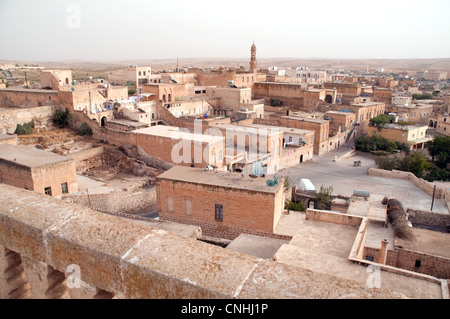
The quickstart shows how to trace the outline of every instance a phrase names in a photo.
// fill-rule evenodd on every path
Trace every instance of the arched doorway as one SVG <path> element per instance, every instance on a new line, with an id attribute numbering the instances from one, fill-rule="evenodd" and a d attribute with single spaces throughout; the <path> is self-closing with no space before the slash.
<path id="1" fill-rule="evenodd" d="M 102 117 L 101 120 L 101 127 L 102 127 L 106 126 L 107 118 L 106 117 Z"/>
<path id="2" fill-rule="evenodd" d="M 65 84 L 69 84 L 69 79 L 67 78 L 65 78 Z"/>
<path id="3" fill-rule="evenodd" d="M 326 94 L 325 101 L 325 102 L 331 104 L 333 102 L 333 98 L 332 95 L 328 94 L 327 96 Z"/>
<path id="4" fill-rule="evenodd" d="M 303 153 L 300 157 L 300 163 L 303 163 Z"/>

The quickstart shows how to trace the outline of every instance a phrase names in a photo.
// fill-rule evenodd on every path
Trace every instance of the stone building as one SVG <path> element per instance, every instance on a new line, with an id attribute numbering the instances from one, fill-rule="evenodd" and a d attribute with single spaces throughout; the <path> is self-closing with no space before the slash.
<path id="1" fill-rule="evenodd" d="M 355 120 L 358 127 L 358 134 L 362 134 L 367 133 L 368 127 L 371 119 L 379 115 L 384 114 L 386 107 L 384 103 L 376 102 L 360 102 L 362 103 L 357 103 L 349 105 L 339 105 L 335 107 L 335 110 L 343 112 L 351 112 L 355 114 Z"/>
<path id="2" fill-rule="evenodd" d="M 130 65 L 129 67 L 109 72 L 108 76 L 108 80 L 117 84 L 122 85 L 129 83 L 134 83 L 135 87 L 137 88 L 146 83 L 150 82 L 151 72 L 151 66 L 142 66 Z"/>
<path id="3" fill-rule="evenodd" d="M 64 194 L 77 192 L 78 188 L 75 163 L 73 159 L 55 154 L 55 153 L 45 151 L 30 147 L 17 145 L 4 144 L 0 144 L 0 182 L 14 186 L 53 196 L 60 196 Z"/>
<path id="4" fill-rule="evenodd" d="M 204 86 L 228 86 L 230 83 L 237 87 L 251 88 L 255 82 L 265 81 L 267 75 L 259 72 L 258 73 L 256 53 L 256 47 L 254 43 L 251 47 L 250 69 L 249 71 L 240 69 L 226 69 L 225 67 L 221 67 L 217 70 L 211 70 L 206 72 L 199 69 L 193 68 L 188 71 L 191 73 L 195 73 L 195 77 L 197 81 L 197 85 Z"/>
<path id="5" fill-rule="evenodd" d="M 57 90 L 61 86 L 67 85 L 71 85 L 73 81 L 72 74 L 72 70 L 42 70 L 40 73 L 40 83 L 42 88 Z"/>
<path id="6" fill-rule="evenodd" d="M 278 120 L 282 126 L 294 128 L 314 131 L 314 155 L 321 155 L 326 153 L 329 151 L 328 147 L 329 143 L 330 125 L 330 121 L 323 119 L 310 117 L 310 115 L 304 115 L 294 114 L 296 115 L 283 116 Z"/>
<path id="7" fill-rule="evenodd" d="M 436 114 L 429 117 L 429 126 L 430 128 L 434 128 L 436 133 L 444 135 L 450 136 L 450 117 L 448 113 L 443 114 L 445 115 Z"/>
<path id="8" fill-rule="evenodd" d="M 433 138 L 426 135 L 426 132 L 429 126 L 406 125 L 406 126 L 395 124 L 390 124 L 386 126 L 381 128 L 373 127 L 369 127 L 368 134 L 369 136 L 380 135 L 389 140 L 397 141 L 397 142 L 406 144 L 409 150 L 413 150 L 422 149 L 426 148 L 427 144 L 433 140 Z"/>
<path id="9" fill-rule="evenodd" d="M 243 176 L 238 173 L 222 172 L 176 166 L 157 177 L 157 194 L 158 210 L 160 219 L 201 226 L 203 234 L 215 237 L 233 239 L 242 233 L 249 233 L 270 236 L 275 236 L 273 233 L 284 209 L 284 189 L 282 180 L 271 187 L 266 182 L 274 177 L 267 178 Z"/>
<path id="10" fill-rule="evenodd" d="M 167 163 L 178 165 L 198 167 L 204 167 L 210 165 L 214 165 L 220 170 L 224 167 L 225 147 L 224 138 L 221 136 L 207 135 L 209 134 L 190 133 L 188 129 L 163 125 L 159 125 L 141 129 L 134 131 L 136 146 L 140 147 L 148 156 Z"/>

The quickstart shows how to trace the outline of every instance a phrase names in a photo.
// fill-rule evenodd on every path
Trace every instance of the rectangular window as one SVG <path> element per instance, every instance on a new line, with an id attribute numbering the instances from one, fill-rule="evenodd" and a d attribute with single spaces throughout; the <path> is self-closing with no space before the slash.
<path id="1" fill-rule="evenodd" d="M 63 182 L 65 183 L 61 183 L 62 194 L 67 194 L 68 192 L 68 186 L 67 182 Z"/>
<path id="2" fill-rule="evenodd" d="M 52 194 L 51 187 L 45 187 L 44 189 L 44 193 L 47 195 L 52 196 Z"/>
<path id="3" fill-rule="evenodd" d="M 421 264 L 421 260 L 416 260 L 415 262 L 415 266 L 416 268 L 420 268 Z"/>
<path id="4" fill-rule="evenodd" d="M 167 210 L 169 213 L 173 213 L 174 211 L 174 207 L 173 198 L 171 197 L 167 197 Z"/>
<path id="5" fill-rule="evenodd" d="M 222 223 L 223 219 L 223 205 L 221 204 L 215 204 L 215 220 L 217 221 L 221 221 Z"/>
<path id="6" fill-rule="evenodd" d="M 185 213 L 187 216 L 191 216 L 192 214 L 192 200 L 190 199 L 184 199 L 185 209 Z"/>

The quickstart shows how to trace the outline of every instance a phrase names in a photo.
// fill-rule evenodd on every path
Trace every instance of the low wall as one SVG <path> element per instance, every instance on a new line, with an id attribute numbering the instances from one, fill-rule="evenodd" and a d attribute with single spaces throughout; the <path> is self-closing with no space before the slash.
<path id="1" fill-rule="evenodd" d="M 347 214 L 335 213 L 328 211 L 319 210 L 311 209 L 306 209 L 306 220 L 312 220 L 337 224 L 346 225 L 354 227 L 360 227 L 362 219 L 360 216 L 349 215 Z"/>
<path id="2" fill-rule="evenodd" d="M 444 228 L 450 225 L 450 215 L 439 214 L 431 212 L 421 211 L 419 210 L 407 209 L 407 213 L 409 214 L 409 221 L 414 224 L 423 225 L 434 227 L 440 227 Z"/>
<path id="3" fill-rule="evenodd" d="M 413 173 L 395 170 L 390 171 L 381 169 L 373 168 L 368 168 L 368 176 L 376 176 L 390 178 L 400 179 L 407 180 L 411 182 L 416 186 L 425 191 L 428 195 L 433 196 L 434 184 L 425 180 L 421 178 L 417 178 Z M 437 186 L 436 189 L 435 198 L 441 198 L 444 203 L 447 207 L 450 202 L 449 190 L 439 186 Z"/>

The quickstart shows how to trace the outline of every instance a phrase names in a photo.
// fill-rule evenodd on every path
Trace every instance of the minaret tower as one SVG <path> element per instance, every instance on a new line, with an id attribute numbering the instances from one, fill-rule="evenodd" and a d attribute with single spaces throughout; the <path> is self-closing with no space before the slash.
<path id="1" fill-rule="evenodd" d="M 250 69 L 250 73 L 257 73 L 257 68 L 256 51 L 256 47 L 254 41 L 253 44 L 251 47 L 251 54 Z"/>

